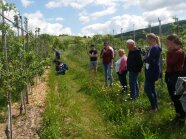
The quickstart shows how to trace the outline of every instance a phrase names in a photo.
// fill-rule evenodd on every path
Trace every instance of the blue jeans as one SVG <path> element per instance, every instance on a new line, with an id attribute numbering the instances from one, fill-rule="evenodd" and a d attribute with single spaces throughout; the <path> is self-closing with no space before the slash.
<path id="1" fill-rule="evenodd" d="M 111 67 L 111 63 L 107 64 L 103 64 L 104 73 L 105 79 L 105 86 L 108 86 L 108 76 L 110 80 L 110 86 L 112 86 L 112 74 Z"/>
<path id="2" fill-rule="evenodd" d="M 145 80 L 145 88 L 144 89 L 151 104 L 151 108 L 154 109 L 158 107 L 157 104 L 157 95 L 155 91 L 155 81 L 153 81 Z"/>
<path id="3" fill-rule="evenodd" d="M 130 97 L 133 99 L 137 98 L 139 95 L 139 91 L 138 76 L 138 72 L 129 72 L 129 78 L 130 92 Z"/>

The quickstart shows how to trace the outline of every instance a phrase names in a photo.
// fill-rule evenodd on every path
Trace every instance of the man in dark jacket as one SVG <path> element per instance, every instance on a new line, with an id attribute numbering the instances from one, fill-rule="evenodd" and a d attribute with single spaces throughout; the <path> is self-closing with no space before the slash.
<path id="1" fill-rule="evenodd" d="M 135 99 L 139 96 L 139 92 L 138 77 L 138 73 L 140 72 L 143 65 L 143 63 L 141 55 L 141 51 L 138 47 L 137 49 L 135 42 L 132 40 L 130 39 L 126 41 L 127 46 L 128 50 L 129 50 L 127 62 L 127 68 L 129 72 L 129 77 L 130 93 L 130 97 L 131 99 Z"/>

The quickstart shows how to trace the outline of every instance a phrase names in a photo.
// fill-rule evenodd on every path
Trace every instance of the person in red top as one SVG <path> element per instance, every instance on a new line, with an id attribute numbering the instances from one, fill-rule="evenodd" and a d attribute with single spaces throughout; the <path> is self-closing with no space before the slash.
<path id="1" fill-rule="evenodd" d="M 104 47 L 101 52 L 101 56 L 103 64 L 104 73 L 105 77 L 105 86 L 108 86 L 108 76 L 110 80 L 110 87 L 112 87 L 112 73 L 111 69 L 113 68 L 113 53 L 111 49 L 108 47 L 110 47 L 110 43 L 108 42 L 104 42 Z"/>
<path id="2" fill-rule="evenodd" d="M 166 61 L 167 66 L 166 69 L 165 80 L 167 85 L 168 91 L 172 101 L 173 101 L 176 113 L 176 117 L 172 121 L 183 125 L 185 121 L 185 116 L 186 116 L 181 103 L 180 104 L 179 97 L 180 99 L 181 95 L 175 95 L 175 88 L 176 82 L 179 76 L 182 76 L 183 69 L 184 63 L 184 59 L 185 55 L 183 50 L 181 49 L 182 43 L 180 39 L 177 34 L 172 34 L 167 37 L 167 43 L 168 49 Z"/>
<path id="3" fill-rule="evenodd" d="M 124 91 L 127 91 L 127 81 L 126 77 L 127 73 L 127 58 L 123 49 L 119 49 L 118 52 L 118 54 L 120 58 L 115 62 L 116 66 L 115 65 L 116 72 L 118 75 L 119 80 L 123 88 L 122 90 L 122 94 Z"/>

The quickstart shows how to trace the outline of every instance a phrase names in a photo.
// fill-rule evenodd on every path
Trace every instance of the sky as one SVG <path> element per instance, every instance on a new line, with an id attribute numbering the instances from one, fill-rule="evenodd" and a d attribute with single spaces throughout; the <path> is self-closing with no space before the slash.
<path id="1" fill-rule="evenodd" d="M 53 35 L 67 34 L 70 35 L 92 36 L 96 34 L 116 34 L 129 31 L 136 29 L 146 28 L 150 24 L 153 26 L 158 24 L 158 17 L 162 22 L 162 24 L 166 23 L 173 22 L 173 16 L 175 16 L 180 20 L 186 20 L 186 0 L 6 0 L 6 2 L 15 4 L 21 15 L 28 18 L 28 25 L 30 30 L 34 30 L 37 26 L 41 29 L 41 33 L 45 33 Z M 12 19 L 14 14 L 10 13 L 6 15 Z"/>

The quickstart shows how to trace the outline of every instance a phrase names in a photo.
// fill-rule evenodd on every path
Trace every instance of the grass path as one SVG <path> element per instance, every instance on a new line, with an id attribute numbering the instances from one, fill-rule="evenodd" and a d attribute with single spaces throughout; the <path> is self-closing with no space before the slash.
<path id="1" fill-rule="evenodd" d="M 53 73 L 49 76 L 49 85 L 50 89 L 48 99 L 48 104 L 45 111 L 44 116 L 44 124 L 40 134 L 41 138 L 71 138 L 98 139 L 105 139 L 112 138 L 107 129 L 107 127 L 103 119 L 103 115 L 100 112 L 97 107 L 96 102 L 91 96 L 85 94 L 82 89 L 83 85 L 80 78 L 78 78 L 78 73 L 81 74 L 85 71 L 79 67 L 78 63 L 77 63 L 72 60 L 68 59 L 68 61 L 64 61 L 70 65 L 69 71 L 65 75 L 61 75 L 57 76 Z M 76 70 L 78 66 L 78 71 Z"/>

